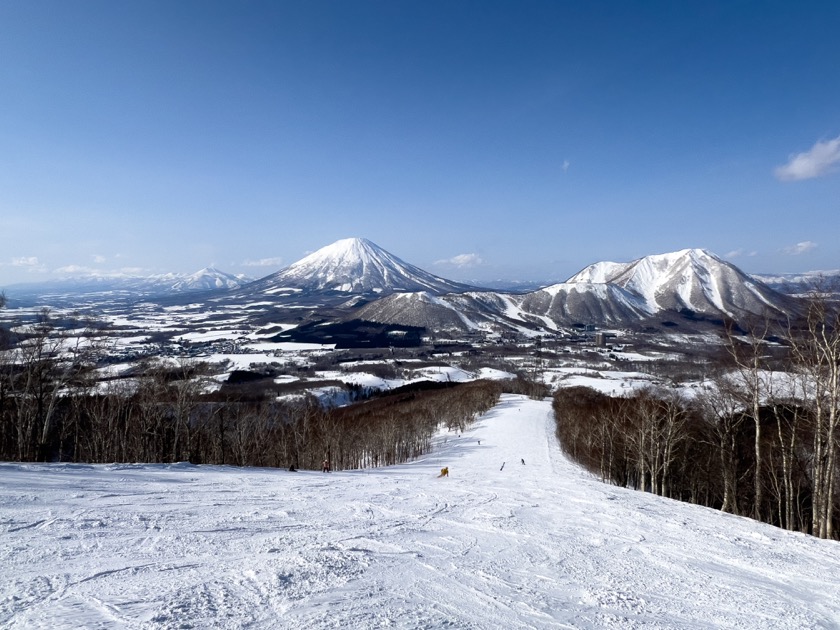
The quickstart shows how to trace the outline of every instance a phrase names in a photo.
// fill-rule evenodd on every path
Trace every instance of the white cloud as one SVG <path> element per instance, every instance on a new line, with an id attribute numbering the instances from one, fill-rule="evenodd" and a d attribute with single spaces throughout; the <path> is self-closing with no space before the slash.
<path id="1" fill-rule="evenodd" d="M 567 172 L 570 166 L 570 164 L 569 160 L 564 160 L 563 164 L 562 165 L 562 169 L 564 173 Z"/>
<path id="2" fill-rule="evenodd" d="M 68 276 L 99 278 L 108 278 L 139 277 L 148 275 L 149 270 L 141 267 L 124 267 L 117 270 L 105 270 L 84 265 L 70 264 L 54 269 L 52 273 Z"/>
<path id="3" fill-rule="evenodd" d="M 11 265 L 17 267 L 35 267 L 39 266 L 39 262 L 38 257 L 32 256 L 30 257 L 18 257 L 12 259 Z"/>
<path id="4" fill-rule="evenodd" d="M 280 257 L 270 257 L 268 258 L 264 258 L 257 260 L 247 260 L 242 263 L 243 266 L 250 267 L 279 267 L 283 265 L 283 259 Z"/>
<path id="5" fill-rule="evenodd" d="M 92 256 L 94 263 L 99 264 L 106 262 L 106 258 L 104 256 L 100 255 L 94 255 Z"/>
<path id="6" fill-rule="evenodd" d="M 817 244 L 811 241 L 805 241 L 796 244 L 792 246 L 787 247 L 782 250 L 784 254 L 791 255 L 800 255 L 811 251 L 817 247 Z"/>
<path id="7" fill-rule="evenodd" d="M 472 253 L 463 254 L 457 255 L 449 259 L 445 259 L 436 261 L 435 265 L 451 265 L 459 267 L 475 267 L 483 264 L 484 262 L 478 254 Z"/>
<path id="8" fill-rule="evenodd" d="M 787 164 L 777 167 L 774 172 L 775 176 L 782 181 L 796 181 L 820 177 L 835 170 L 834 166 L 840 162 L 840 135 L 839 137 L 826 141 L 819 141 L 808 151 L 789 156 Z"/>
<path id="9" fill-rule="evenodd" d="M 97 270 L 93 268 L 80 265 L 71 264 L 55 269 L 54 273 L 62 274 L 85 275 L 97 275 Z"/>
<path id="10" fill-rule="evenodd" d="M 724 255 L 724 258 L 729 259 L 743 257 L 752 257 L 757 255 L 757 251 L 746 251 L 742 248 L 740 248 L 729 252 Z"/>
<path id="11" fill-rule="evenodd" d="M 15 257 L 11 259 L 9 263 L 0 263 L 0 267 L 9 267 L 7 266 L 22 268 L 31 273 L 42 273 L 46 271 L 46 267 L 42 264 L 36 256 L 25 256 L 23 257 Z"/>

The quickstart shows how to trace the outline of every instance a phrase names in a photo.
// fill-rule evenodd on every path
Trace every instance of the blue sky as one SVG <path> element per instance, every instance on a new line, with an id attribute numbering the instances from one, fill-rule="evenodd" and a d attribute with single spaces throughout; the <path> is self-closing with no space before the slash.
<path id="1" fill-rule="evenodd" d="M 191 272 L 208 265 L 260 277 L 340 238 L 365 236 L 398 256 L 439 275 L 461 280 L 506 279 L 561 280 L 598 260 L 622 261 L 692 247 L 704 247 L 750 272 L 788 272 L 840 268 L 840 48 L 840 2 L 711 1 L 366 1 L 118 2 L 11 0 L 0 3 L 0 287 L 70 274 Z"/>

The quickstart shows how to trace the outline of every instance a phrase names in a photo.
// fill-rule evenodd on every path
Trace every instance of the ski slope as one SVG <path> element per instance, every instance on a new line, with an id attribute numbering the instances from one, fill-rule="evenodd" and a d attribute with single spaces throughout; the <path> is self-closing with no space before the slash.
<path id="1" fill-rule="evenodd" d="M 177 465 L 64 465 L 0 464 L 0 628 L 507 628 L 840 628 L 840 545 L 709 510 L 602 484 L 570 463 L 557 448 L 549 402 L 507 396 L 463 435 L 441 433 L 436 453 L 410 464 L 383 469 L 330 473 Z M 450 478 L 436 478 L 442 466 L 449 466 Z"/>

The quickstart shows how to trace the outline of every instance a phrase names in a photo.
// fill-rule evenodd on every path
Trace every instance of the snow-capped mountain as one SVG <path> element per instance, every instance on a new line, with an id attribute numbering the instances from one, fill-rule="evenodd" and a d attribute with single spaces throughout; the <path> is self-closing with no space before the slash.
<path id="1" fill-rule="evenodd" d="M 793 273 L 785 274 L 751 274 L 752 277 L 779 292 L 791 295 L 806 295 L 813 291 L 817 291 L 821 293 L 840 294 L 840 270 L 828 270 L 826 271 L 812 271 L 797 274 Z"/>
<path id="2" fill-rule="evenodd" d="M 428 291 L 433 294 L 439 294 L 468 291 L 471 287 L 438 277 L 403 261 L 365 238 L 349 238 L 337 241 L 318 250 L 278 272 L 254 282 L 248 289 L 271 295 L 281 294 L 285 290 L 311 292 L 336 292 L 344 294 L 385 295 L 396 292 Z"/>
<path id="3" fill-rule="evenodd" d="M 628 263 L 598 262 L 586 268 L 565 282 L 523 294 L 483 291 L 449 295 L 432 296 L 421 292 L 383 298 L 364 306 L 353 315 L 382 323 L 421 326 L 431 329 L 475 329 L 494 324 L 509 328 L 554 328 L 579 325 L 616 326 L 650 325 L 667 320 L 671 323 L 685 319 L 717 321 L 727 319 L 745 323 L 754 318 L 782 318 L 799 310 L 796 300 L 775 291 L 709 252 L 699 249 L 687 249 L 673 253 L 650 256 Z"/>
<path id="4" fill-rule="evenodd" d="M 25 302 L 48 299 L 53 303 L 71 302 L 78 300 L 128 299 L 165 296 L 173 296 L 185 293 L 234 289 L 249 283 L 252 279 L 242 275 L 236 276 L 209 266 L 193 274 L 177 273 L 156 274 L 146 276 L 120 275 L 108 275 L 73 277 L 35 283 L 19 284 L 8 286 L 7 293 L 11 300 Z"/>
<path id="5" fill-rule="evenodd" d="M 171 285 L 172 292 L 201 291 L 221 289 L 232 289 L 239 288 L 251 280 L 243 275 L 235 275 L 225 272 L 213 267 L 207 267 L 195 273 L 189 275 L 178 280 Z"/>
<path id="6" fill-rule="evenodd" d="M 690 249 L 645 257 L 628 263 L 598 262 L 583 269 L 567 281 L 525 293 L 486 290 L 440 278 L 404 261 L 364 238 L 349 238 L 330 244 L 280 271 L 247 284 L 244 279 L 209 267 L 191 275 L 173 274 L 143 277 L 106 277 L 69 280 L 29 289 L 28 295 L 58 303 L 81 299 L 89 301 L 152 299 L 179 300 L 181 295 L 202 292 L 217 291 L 210 299 L 235 304 L 271 305 L 274 320 L 283 308 L 289 322 L 365 319 L 380 323 L 423 327 L 429 330 L 521 329 L 542 330 L 583 325 L 610 326 L 653 326 L 683 322 L 689 325 L 730 320 L 740 323 L 765 317 L 780 319 L 801 313 L 800 300 L 776 291 L 704 249 Z M 20 300 L 23 290 L 7 290 L 10 300 Z"/>
<path id="7" fill-rule="evenodd" d="M 664 311 L 687 311 L 705 316 L 731 318 L 738 320 L 753 316 L 778 316 L 795 310 L 795 304 L 790 299 L 746 274 L 736 267 L 704 249 L 684 249 L 676 252 L 649 256 L 627 263 L 604 262 L 589 266 L 568 280 L 568 283 L 590 283 L 594 280 L 620 287 L 642 299 L 648 312 L 652 314 Z"/>
<path id="8" fill-rule="evenodd" d="M 554 329 L 579 325 L 630 325 L 649 319 L 651 314 L 642 298 L 618 286 L 600 283 L 586 283 L 568 284 L 563 283 L 526 294 L 509 294 L 489 291 L 433 296 L 423 292 L 389 296 L 366 305 L 353 315 L 381 323 L 418 326 L 434 330 L 471 330 L 495 328 L 516 329 Z"/>

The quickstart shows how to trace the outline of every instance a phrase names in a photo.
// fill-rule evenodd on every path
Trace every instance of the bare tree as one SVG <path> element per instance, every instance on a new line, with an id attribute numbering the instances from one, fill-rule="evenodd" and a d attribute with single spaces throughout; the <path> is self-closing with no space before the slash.
<path id="1" fill-rule="evenodd" d="M 739 478 L 737 456 L 738 438 L 741 423 L 745 420 L 741 403 L 742 396 L 731 379 L 720 373 L 712 378 L 707 388 L 698 399 L 698 405 L 701 411 L 701 415 L 711 427 L 711 435 L 714 441 L 712 445 L 719 457 L 719 467 L 723 483 L 722 511 L 740 514 L 737 482 Z"/>
<path id="2" fill-rule="evenodd" d="M 753 473 L 753 501 L 752 516 L 758 520 L 762 520 L 763 494 L 763 464 L 761 414 L 762 402 L 772 396 L 772 380 L 765 365 L 766 351 L 765 339 L 770 331 L 770 323 L 765 319 L 763 323 L 750 326 L 747 335 L 736 336 L 731 325 L 726 328 L 726 348 L 734 364 L 735 370 L 740 380 L 738 391 L 742 392 L 742 402 L 745 412 L 752 416 L 755 431 L 754 446 L 755 465 Z"/>
<path id="3" fill-rule="evenodd" d="M 831 538 L 834 534 L 835 493 L 838 473 L 837 460 L 838 442 L 840 438 L 840 312 L 822 291 L 814 290 L 810 296 L 805 325 L 791 332 L 792 352 L 796 363 L 797 373 L 802 380 L 800 390 L 806 399 L 811 412 L 813 427 L 812 501 L 812 533 L 820 538 Z"/>

